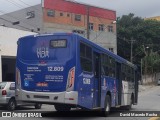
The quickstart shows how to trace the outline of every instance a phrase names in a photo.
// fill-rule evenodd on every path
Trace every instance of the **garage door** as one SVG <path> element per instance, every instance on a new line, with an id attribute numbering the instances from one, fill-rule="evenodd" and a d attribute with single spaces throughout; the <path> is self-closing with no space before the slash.
<path id="1" fill-rule="evenodd" d="M 14 57 L 10 57 L 4 56 L 6 57 L 2 57 L 2 79 L 3 83 L 5 81 L 15 81 L 15 70 L 16 58 Z"/>

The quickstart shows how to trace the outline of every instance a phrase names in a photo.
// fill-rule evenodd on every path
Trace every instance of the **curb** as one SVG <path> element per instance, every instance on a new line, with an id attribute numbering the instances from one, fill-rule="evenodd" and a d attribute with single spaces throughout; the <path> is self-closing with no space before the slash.
<path id="1" fill-rule="evenodd" d="M 160 120 L 160 117 L 153 117 L 149 119 L 147 120 Z"/>

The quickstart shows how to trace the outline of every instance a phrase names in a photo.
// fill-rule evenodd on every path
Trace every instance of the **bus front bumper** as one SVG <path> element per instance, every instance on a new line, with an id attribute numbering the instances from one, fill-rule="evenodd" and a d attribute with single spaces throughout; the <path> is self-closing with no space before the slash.
<path id="1" fill-rule="evenodd" d="M 19 101 L 30 102 L 46 104 L 48 103 L 49 104 L 66 104 L 77 105 L 78 103 L 78 93 L 77 91 L 63 92 L 33 92 L 29 91 L 21 90 L 21 97 L 18 97 L 17 95 L 17 97 Z"/>

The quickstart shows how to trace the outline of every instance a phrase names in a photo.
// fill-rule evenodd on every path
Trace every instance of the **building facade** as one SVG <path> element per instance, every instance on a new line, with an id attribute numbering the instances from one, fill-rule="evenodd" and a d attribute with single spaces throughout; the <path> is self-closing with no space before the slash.
<path id="1" fill-rule="evenodd" d="M 80 34 L 85 37 L 87 37 L 87 16 L 89 13 L 89 25 L 88 23 L 89 29 L 89 36 L 90 40 L 110 50 L 115 53 L 117 53 L 117 48 L 116 29 L 116 24 L 113 24 L 116 19 L 116 13 L 115 11 L 97 7 L 80 3 L 74 2 L 70 2 L 63 0 L 44 0 L 42 5 L 43 7 L 43 15 L 44 31 L 51 32 L 52 32 L 54 28 L 54 32 L 63 32 L 61 31 L 70 32 L 75 32 Z"/>
<path id="2" fill-rule="evenodd" d="M 43 23 L 42 21 L 43 17 L 41 4 L 33 6 L 27 8 L 16 11 L 9 13 L 1 15 L 0 16 L 0 26 L 2 26 L 18 29 L 26 31 L 29 31 L 34 32 L 32 31 L 39 33 L 43 32 L 42 27 L 43 29 Z"/>
<path id="3" fill-rule="evenodd" d="M 34 6 L 29 7 L 24 9 L 0 16 L 0 24 L 6 26 L 15 28 L 23 30 L 32 31 L 39 33 L 63 32 L 74 32 L 79 34 L 85 37 L 87 37 L 87 26 L 89 26 L 89 40 L 93 41 L 99 45 L 108 49 L 116 54 L 117 54 L 117 47 L 116 28 L 116 24 L 114 24 L 116 20 L 116 12 L 112 10 L 107 9 L 81 3 L 73 2 L 65 0 L 42 0 L 42 4 Z"/>
<path id="4" fill-rule="evenodd" d="M 145 20 L 155 20 L 160 21 L 160 16 L 154 16 L 156 17 L 145 18 Z"/>
<path id="5" fill-rule="evenodd" d="M 36 33 L 25 31 L 20 30 L 11 28 L 7 28 L 7 27 L 0 26 L 0 82 L 5 81 L 15 81 L 15 66 L 16 60 L 17 44 L 17 40 L 21 37 L 29 35 L 36 34 Z"/>

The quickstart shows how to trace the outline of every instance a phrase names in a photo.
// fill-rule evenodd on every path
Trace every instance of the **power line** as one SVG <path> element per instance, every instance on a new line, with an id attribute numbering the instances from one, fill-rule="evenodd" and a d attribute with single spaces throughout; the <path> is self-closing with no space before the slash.
<path id="1" fill-rule="evenodd" d="M 26 6 L 23 6 L 17 2 L 16 1 L 14 2 L 10 0 L 7 0 L 8 2 L 16 6 L 21 9 L 25 7 Z M 34 6 L 28 4 L 21 0 L 19 0 L 20 2 L 29 7 L 31 7 L 35 9 L 36 11 L 37 9 L 37 13 L 40 15 L 42 14 L 39 13 L 39 9 L 38 9 Z"/>
<path id="2" fill-rule="evenodd" d="M 19 4 L 17 4 L 14 2 L 9 0 L 5 0 L 12 4 L 20 8 L 21 8 L 25 7 Z"/>
<path id="3" fill-rule="evenodd" d="M 97 38 L 109 27 L 104 24 L 103 23 L 99 17 L 97 17 L 101 24 L 102 23 L 104 26 L 104 31 L 101 31 L 93 40 L 97 39 Z M 93 13 L 98 14 L 96 12 Z"/>
<path id="4" fill-rule="evenodd" d="M 29 4 L 24 2 L 25 1 L 19 0 L 20 2 L 27 6 L 31 7 L 32 5 Z M 34 9 L 39 10 L 37 8 Z M 34 6 L 33 5 L 33 7 L 34 7 Z"/>
<path id="5" fill-rule="evenodd" d="M 23 20 L 26 20 L 24 19 L 18 19 L 13 16 L 9 14 L 7 14 L 3 11 L 2 13 L 6 15 L 7 16 L 11 17 L 19 21 L 22 21 L 22 22 L 31 26 L 35 26 L 33 27 L 36 28 L 38 27 L 34 25 L 29 23 L 23 22 Z M 39 13 L 39 9 L 35 8 L 37 7 L 32 6 L 29 4 L 28 4 L 21 0 L 19 0 L 20 2 L 30 7 L 34 8 L 37 12 L 35 13 L 37 13 L 41 16 L 43 15 Z M 10 1 L 12 0 L 7 0 L 8 2 L 14 5 L 19 8 L 24 7 L 16 2 Z M 58 27 L 53 27 L 51 28 L 60 29 L 65 29 L 62 27 L 63 28 Z M 64 28 L 67 30 L 73 30 L 73 26 L 71 29 L 68 29 Z M 40 19 L 44 19 L 42 17 L 36 16 L 39 17 Z M 73 23 L 72 24 L 74 27 Z M 43 13 L 43 12 L 42 11 L 42 13 Z M 10 22 L 11 22 L 11 21 L 10 20 Z M 13 23 L 13 22 L 12 21 L 12 23 Z"/>
<path id="6" fill-rule="evenodd" d="M 25 20 L 25 18 L 21 19 L 18 19 L 14 17 L 9 14 L 8 14 L 5 12 L 1 10 L 0 9 L 0 13 L 4 14 L 5 15 L 15 19 L 15 20 L 20 21 Z M 1 17 L 2 17 L 2 16 L 1 15 Z"/>
<path id="7" fill-rule="evenodd" d="M 17 3 L 10 0 L 7 0 L 8 2 L 18 7 L 18 8 L 21 8 L 21 9 L 25 7 Z M 31 6 L 28 4 L 22 1 L 21 2 L 23 2 L 23 4 L 25 4 L 25 5 L 35 8 L 37 11 L 36 13 L 38 13 L 39 15 L 43 16 L 39 13 L 39 9 L 36 8 L 34 6 Z M 6 14 L 7 16 L 9 16 L 19 21 L 25 20 L 25 18 L 24 19 L 18 19 L 10 15 L 9 15 L 4 12 L 4 14 Z M 35 24 L 34 25 L 29 23 L 26 23 L 26 21 L 22 23 L 27 24 L 31 26 L 34 26 L 34 28 L 38 28 L 39 26 L 35 26 Z M 42 18 L 38 16 L 39 18 Z M 21 7 L 23 7 L 21 8 Z"/>
<path id="8" fill-rule="evenodd" d="M 12 23 L 14 23 L 12 21 L 5 19 L 1 17 L 0 18 L 1 19 L 7 22 Z M 31 30 L 29 31 L 33 30 L 26 27 L 20 25 L 16 25 L 18 26 L 26 29 L 27 30 Z"/>
<path id="9" fill-rule="evenodd" d="M 19 0 L 20 2 L 28 6 L 32 6 L 28 4 L 21 0 Z"/>
<path id="10" fill-rule="evenodd" d="M 5 15 L 14 19 L 16 20 L 14 22 L 10 21 L 12 24 L 15 22 L 19 21 L 20 23 L 20 21 L 25 24 L 27 24 L 31 26 L 35 26 L 33 27 L 36 28 L 38 27 L 32 24 L 27 23 L 22 21 L 22 19 L 20 20 L 8 14 L 5 14 Z M 3 18 L 5 21 L 9 21 L 7 19 Z M 5 12 L 0 10 L 2 14 L 3 13 Z M 18 25 L 16 26 L 21 26 L 22 28 L 22 25 Z M 25 27 L 23 26 L 23 28 L 27 28 Z M 2 15 L 1 18 L 2 20 Z M 28 27 L 27 29 L 29 29 Z M 32 30 L 31 28 L 30 30 Z"/>
<path id="11" fill-rule="evenodd" d="M 19 0 L 20 2 L 29 7 L 33 7 L 36 11 L 37 9 L 37 13 L 41 16 L 41 13 L 39 13 L 39 9 L 36 8 L 36 7 L 24 2 L 25 1 Z"/>
<path id="12" fill-rule="evenodd" d="M 39 28 L 39 26 L 37 26 L 34 24 L 35 25 L 21 21 L 26 19 L 25 18 L 20 20 L 20 19 L 18 19 L 11 15 L 4 12 L 5 11 L 0 10 L 0 12 L 9 17 L 10 17 L 16 21 L 12 22 L 11 20 L 10 22 L 13 24 L 15 22 L 18 22 L 20 23 L 20 21 L 24 24 L 27 24 L 33 27 L 34 28 Z M 22 26 L 22 25 L 18 25 L 16 26 L 21 26 L 23 29 L 24 28 L 27 28 L 27 30 L 34 30 L 32 29 L 28 29 L 30 28 L 24 27 L 25 26 L 22 27 Z M 4 18 L 5 21 L 8 21 L 8 20 Z M 2 15 L 1 18 L 2 20 Z"/>

